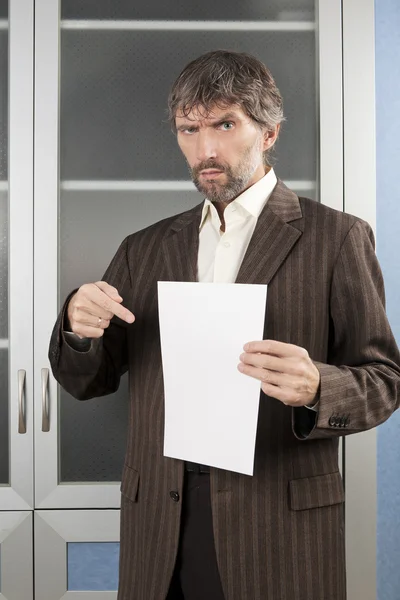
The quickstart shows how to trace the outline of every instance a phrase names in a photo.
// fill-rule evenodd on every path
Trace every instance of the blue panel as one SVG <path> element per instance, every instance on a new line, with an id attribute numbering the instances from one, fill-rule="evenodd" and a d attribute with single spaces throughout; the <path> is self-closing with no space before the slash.
<path id="1" fill-rule="evenodd" d="M 376 41 L 376 85 L 377 179 L 377 240 L 378 256 L 384 273 L 387 301 L 387 310 L 390 322 L 398 343 L 400 342 L 400 188 L 399 174 L 400 154 L 400 4 L 398 0 L 375 0 Z M 399 508 L 400 490 L 400 413 L 396 412 L 389 421 L 378 428 L 378 477 L 377 554 L 377 600 L 400 600 L 400 512 Z"/>
<path id="2" fill-rule="evenodd" d="M 109 542 L 104 542 L 96 543 L 88 542 L 80 543 L 67 543 L 67 591 L 113 591 L 118 589 L 119 543 Z"/>

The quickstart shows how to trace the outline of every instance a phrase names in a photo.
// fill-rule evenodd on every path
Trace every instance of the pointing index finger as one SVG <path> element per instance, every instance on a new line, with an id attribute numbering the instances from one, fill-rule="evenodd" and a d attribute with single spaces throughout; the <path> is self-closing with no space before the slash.
<path id="1" fill-rule="evenodd" d="M 110 304 L 111 304 L 110 310 L 114 315 L 118 317 L 122 320 L 128 323 L 133 323 L 135 320 L 135 316 L 126 308 L 122 305 L 112 300 L 110 300 Z"/>
<path id="2" fill-rule="evenodd" d="M 128 323 L 133 323 L 135 319 L 134 315 L 118 301 L 114 300 L 110 295 L 103 291 L 97 286 L 98 291 L 99 292 L 95 294 L 97 303 L 104 309 L 110 312 L 114 315 L 118 317 L 122 320 Z M 119 296 L 121 299 L 122 300 L 121 296 Z"/>

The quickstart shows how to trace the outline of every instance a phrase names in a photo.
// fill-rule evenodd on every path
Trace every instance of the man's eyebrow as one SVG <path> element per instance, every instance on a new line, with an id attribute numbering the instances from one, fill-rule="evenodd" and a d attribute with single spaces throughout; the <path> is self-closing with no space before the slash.
<path id="1" fill-rule="evenodd" d="M 211 124 L 215 126 L 220 124 L 229 120 L 237 119 L 238 117 L 236 113 L 232 112 L 228 112 L 217 119 L 211 120 Z M 199 126 L 195 124 L 197 122 L 193 121 L 192 122 L 188 122 L 182 123 L 176 127 L 177 132 L 178 131 L 182 131 L 189 128 L 195 128 Z"/>
<path id="2" fill-rule="evenodd" d="M 190 123 L 186 122 L 188 123 L 183 123 L 175 127 L 177 131 L 182 131 L 189 128 L 194 128 L 197 126 L 192 123 Z"/>

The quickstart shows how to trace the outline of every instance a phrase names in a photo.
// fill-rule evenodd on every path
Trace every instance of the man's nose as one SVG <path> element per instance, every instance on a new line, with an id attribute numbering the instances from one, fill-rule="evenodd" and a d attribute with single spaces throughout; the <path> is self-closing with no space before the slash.
<path id="1" fill-rule="evenodd" d="M 217 142 L 213 133 L 208 131 L 200 130 L 197 137 L 196 153 L 196 157 L 199 162 L 217 158 L 218 153 L 217 150 Z"/>

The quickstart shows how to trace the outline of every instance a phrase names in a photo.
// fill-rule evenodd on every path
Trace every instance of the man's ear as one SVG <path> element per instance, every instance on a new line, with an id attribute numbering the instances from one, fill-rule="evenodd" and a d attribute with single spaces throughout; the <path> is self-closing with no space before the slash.
<path id="1" fill-rule="evenodd" d="M 280 124 L 278 124 L 273 130 L 265 131 L 264 134 L 264 141 L 263 150 L 265 151 L 271 148 L 275 143 L 278 138 L 280 129 Z"/>

